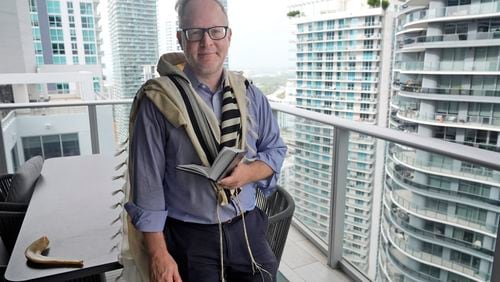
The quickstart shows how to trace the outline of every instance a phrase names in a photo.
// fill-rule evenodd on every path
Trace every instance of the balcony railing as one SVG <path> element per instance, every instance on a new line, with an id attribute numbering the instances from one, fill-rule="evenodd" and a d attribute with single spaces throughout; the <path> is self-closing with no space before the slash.
<path id="1" fill-rule="evenodd" d="M 448 6 L 443 8 L 426 10 L 420 10 L 409 14 L 399 23 L 402 25 L 407 25 L 408 28 L 412 22 L 413 23 L 417 21 L 430 20 L 446 17 L 453 17 L 470 16 L 496 13 L 500 12 L 500 2 L 496 1 L 485 3 L 478 3 L 467 5 Z"/>
<path id="2" fill-rule="evenodd" d="M 405 118 L 412 121 L 430 123 L 435 125 L 439 125 L 441 124 L 450 126 L 451 125 L 458 127 L 462 127 L 473 126 L 483 128 L 497 129 L 500 125 L 500 118 L 494 117 L 487 117 L 472 115 L 459 116 L 458 114 L 431 113 L 427 114 L 425 113 L 421 113 L 416 110 L 401 110 L 397 112 L 397 116 L 404 119 Z"/>
<path id="3" fill-rule="evenodd" d="M 401 91 L 407 92 L 427 94 L 449 95 L 468 96 L 481 96 L 496 97 L 500 97 L 500 90 L 478 90 L 472 89 L 450 88 L 430 88 L 422 87 L 418 85 L 411 85 L 400 84 L 396 85 L 399 86 Z"/>
<path id="4" fill-rule="evenodd" d="M 453 45 L 457 43 L 454 41 L 466 41 L 470 42 L 476 40 L 485 40 L 500 39 L 500 31 L 488 32 L 476 32 L 464 33 L 448 34 L 433 36 L 425 36 L 411 37 L 398 41 L 398 47 L 403 48 L 417 46 L 426 46 L 422 44 L 428 43 L 443 42 L 453 42 Z"/>
<path id="5" fill-rule="evenodd" d="M 375 211 L 378 215 L 383 207 L 382 200 L 383 169 L 377 169 L 377 161 L 385 156 L 384 149 L 387 141 L 423 151 L 474 164 L 484 168 L 468 172 L 473 178 L 484 177 L 498 185 L 500 180 L 494 177 L 493 170 L 500 170 L 499 153 L 484 150 L 402 132 L 387 128 L 342 119 L 281 104 L 271 104 L 280 124 L 282 136 L 291 143 L 283 174 L 285 186 L 301 191 L 295 197 L 298 203 L 295 223 L 313 243 L 319 247 L 328 257 L 327 263 L 333 267 L 339 267 L 356 280 L 367 281 L 375 277 L 377 251 L 379 247 L 376 240 L 363 241 L 362 251 L 369 255 L 357 257 L 343 254 L 346 249 L 355 250 L 360 240 L 353 235 L 359 234 L 363 238 L 379 238 L 381 216 L 373 215 L 367 216 L 367 212 Z M 110 113 L 121 107 L 130 105 L 131 100 L 63 103 L 0 104 L 0 110 L 15 112 L 2 119 L 2 128 L 0 168 L 5 172 L 13 168 L 6 163 L 12 161 L 13 148 L 17 148 L 17 154 L 21 157 L 31 149 L 23 141 L 23 137 L 38 136 L 76 131 L 80 128 L 80 154 L 93 154 L 98 153 L 113 154 L 121 141 L 127 136 L 127 114 L 119 120 Z M 349 149 L 360 144 L 375 146 L 373 164 L 349 161 Z M 72 111 L 54 113 L 51 109 L 60 108 L 80 108 L 78 115 L 83 117 L 84 125 L 79 125 L 72 117 Z M 497 227 L 490 224 L 481 225 L 476 222 L 460 219 L 461 226 L 471 224 L 481 229 L 487 229 L 489 233 L 497 234 Z M 463 172 L 435 165 L 431 166 L 423 164 L 427 170 L 448 171 L 453 175 L 463 176 Z M 414 155 L 403 155 L 395 155 L 404 163 L 419 164 Z M 359 189 L 345 187 L 355 183 L 358 172 L 363 174 L 359 179 L 368 184 Z M 405 269 L 413 272 L 415 277 L 430 277 L 413 269 Z M 443 268 L 449 267 L 450 263 L 442 259 L 435 261 L 443 264 Z M 45 112 L 29 120 L 35 110 Z M 112 149 L 107 146 L 109 137 L 114 145 Z M 469 268 L 461 268 L 464 274 L 469 275 Z M 309 142 L 304 151 L 300 142 Z M 495 258 L 500 258 L 500 250 L 495 250 Z M 480 277 L 485 277 L 490 273 L 480 273 Z M 487 171 L 488 175 L 481 176 L 481 172 Z M 108 135 L 109 131 L 114 131 L 116 135 Z M 349 212 L 346 212 L 346 202 L 349 206 Z M 311 144 L 321 146 L 314 149 Z M 350 237 L 345 237 L 347 229 Z M 367 269 L 362 265 L 371 265 Z M 317 154 L 310 158 L 317 149 Z M 399 269 L 405 265 L 398 264 Z"/>
<path id="6" fill-rule="evenodd" d="M 418 62 L 400 62 L 400 69 L 403 71 L 443 71 L 458 72 L 462 71 L 473 72 L 496 72 L 500 71 L 500 61 L 494 61 L 482 62 L 478 61 L 467 63 L 463 61 L 442 61 L 438 63 L 425 63 L 420 61 Z"/>

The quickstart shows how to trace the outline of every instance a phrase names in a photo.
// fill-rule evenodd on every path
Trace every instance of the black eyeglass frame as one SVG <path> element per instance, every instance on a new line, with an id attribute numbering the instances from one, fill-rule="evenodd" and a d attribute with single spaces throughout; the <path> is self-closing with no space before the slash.
<path id="1" fill-rule="evenodd" d="M 180 29 L 184 35 L 187 40 L 191 42 L 197 42 L 203 40 L 203 38 L 207 33 L 211 40 L 220 40 L 224 39 L 227 35 L 229 27 L 227 26 L 212 26 L 214 27 L 204 28 L 192 28 Z M 198 40 L 193 40 L 189 38 L 188 33 L 191 30 L 199 30 L 203 32 L 202 35 L 202 37 Z M 215 28 L 224 28 L 224 36 L 220 38 L 213 38 L 210 32 L 210 30 L 212 30 Z"/>

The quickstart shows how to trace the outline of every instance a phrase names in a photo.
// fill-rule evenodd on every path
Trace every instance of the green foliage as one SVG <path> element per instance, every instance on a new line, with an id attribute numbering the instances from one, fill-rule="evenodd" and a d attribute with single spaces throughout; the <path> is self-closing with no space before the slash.
<path id="1" fill-rule="evenodd" d="M 296 17 L 300 16 L 300 11 L 296 10 L 294 10 L 287 13 L 287 15 L 288 17 L 293 18 L 291 17 Z"/>
<path id="2" fill-rule="evenodd" d="M 383 0 L 382 2 L 382 6 L 383 10 L 386 10 L 388 8 L 389 4 L 390 4 L 388 0 Z"/>
<path id="3" fill-rule="evenodd" d="M 382 7 L 385 11 L 388 7 L 390 3 L 389 4 L 389 0 L 367 0 L 367 4 L 371 7 L 373 8 L 382 6 Z"/>

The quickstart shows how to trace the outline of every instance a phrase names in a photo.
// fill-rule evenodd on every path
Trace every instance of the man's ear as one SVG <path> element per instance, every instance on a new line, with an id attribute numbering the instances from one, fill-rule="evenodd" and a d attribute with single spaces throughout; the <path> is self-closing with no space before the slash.
<path id="1" fill-rule="evenodd" d="M 232 33 L 232 29 L 230 28 L 229 27 L 227 32 L 229 33 L 227 35 L 229 43 L 231 42 Z"/>
<path id="2" fill-rule="evenodd" d="M 182 31 L 177 31 L 176 35 L 178 42 L 182 49 L 183 49 L 182 36 Z"/>

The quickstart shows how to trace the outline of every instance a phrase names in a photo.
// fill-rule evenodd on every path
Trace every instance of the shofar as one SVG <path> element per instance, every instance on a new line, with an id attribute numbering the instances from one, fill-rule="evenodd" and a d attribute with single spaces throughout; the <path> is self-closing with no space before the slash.
<path id="1" fill-rule="evenodd" d="M 50 257 L 42 255 L 42 252 L 48 248 L 49 242 L 48 238 L 46 236 L 42 236 L 42 237 L 33 242 L 25 251 L 25 255 L 27 259 L 31 262 L 47 266 L 58 266 L 79 267 L 83 267 L 83 260 L 71 260 L 62 258 Z"/>

